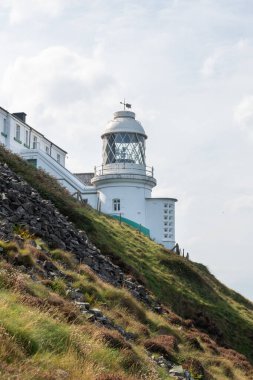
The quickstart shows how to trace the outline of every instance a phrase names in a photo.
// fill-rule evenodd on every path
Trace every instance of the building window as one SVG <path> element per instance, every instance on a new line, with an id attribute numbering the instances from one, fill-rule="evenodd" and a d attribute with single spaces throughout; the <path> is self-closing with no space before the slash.
<path id="1" fill-rule="evenodd" d="M 172 236 L 170 233 L 169 238 L 173 238 L 173 234 Z"/>
<path id="2" fill-rule="evenodd" d="M 169 228 L 169 232 L 172 232 L 174 230 L 171 228 Z"/>
<path id="3" fill-rule="evenodd" d="M 61 158 L 59 153 L 58 155 L 57 153 L 57 162 L 60 163 L 60 158 Z"/>
<path id="4" fill-rule="evenodd" d="M 164 234 L 164 238 L 168 238 L 168 234 Z"/>
<path id="5" fill-rule="evenodd" d="M 37 137 L 38 136 L 33 136 L 33 149 L 37 149 L 38 142 Z"/>
<path id="6" fill-rule="evenodd" d="M 164 228 L 164 231 L 167 232 L 169 230 L 166 228 Z"/>
<path id="7" fill-rule="evenodd" d="M 120 211 L 120 199 L 113 199 L 113 211 Z"/>
<path id="8" fill-rule="evenodd" d="M 29 132 L 26 128 L 25 133 L 25 144 L 28 148 L 29 144 Z"/>
<path id="9" fill-rule="evenodd" d="M 169 214 L 173 214 L 173 210 L 171 210 L 170 209 Z"/>
<path id="10" fill-rule="evenodd" d="M 168 206 L 167 202 L 166 204 L 165 202 L 164 207 L 167 208 Z"/>
<path id="11" fill-rule="evenodd" d="M 16 125 L 16 139 L 20 141 L 20 125 Z"/>
<path id="12" fill-rule="evenodd" d="M 168 216 L 164 216 L 164 219 L 167 220 L 168 218 Z"/>
<path id="13" fill-rule="evenodd" d="M 164 214 L 167 214 L 168 212 L 168 210 L 166 208 L 164 211 Z"/>
<path id="14" fill-rule="evenodd" d="M 174 224 L 171 222 L 170 221 L 169 226 L 172 226 Z"/>
<path id="15" fill-rule="evenodd" d="M 49 147 L 47 145 L 45 149 L 47 154 L 49 154 Z"/>
<path id="16" fill-rule="evenodd" d="M 37 159 L 28 159 L 27 162 L 31 165 L 35 167 L 37 167 Z"/>
<path id="17" fill-rule="evenodd" d="M 169 224 L 166 222 L 164 222 L 164 226 L 167 226 Z"/>
<path id="18" fill-rule="evenodd" d="M 171 204 L 170 203 L 169 208 L 172 208 L 174 206 Z"/>
<path id="19" fill-rule="evenodd" d="M 171 220 L 174 218 L 171 216 L 168 218 Z"/>

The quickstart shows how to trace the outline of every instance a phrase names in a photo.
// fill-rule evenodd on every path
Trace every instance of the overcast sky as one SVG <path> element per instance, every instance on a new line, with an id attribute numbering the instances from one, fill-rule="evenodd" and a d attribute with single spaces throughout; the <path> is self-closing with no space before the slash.
<path id="1" fill-rule="evenodd" d="M 1 48 L 0 71 L 0 106 L 11 112 L 26 111 L 28 123 L 68 151 L 67 167 L 75 172 L 92 171 L 95 165 L 101 164 L 101 134 L 107 121 L 111 119 L 113 112 L 120 109 L 120 101 L 124 98 L 133 105 L 133 110 L 148 134 L 147 147 L 147 163 L 155 168 L 155 176 L 159 184 L 153 195 L 177 197 L 176 232 L 177 242 L 190 253 L 191 259 L 203 263 L 223 282 L 253 300 L 253 86 L 253 0 L 22 0 L 0 0 L 0 44 Z"/>

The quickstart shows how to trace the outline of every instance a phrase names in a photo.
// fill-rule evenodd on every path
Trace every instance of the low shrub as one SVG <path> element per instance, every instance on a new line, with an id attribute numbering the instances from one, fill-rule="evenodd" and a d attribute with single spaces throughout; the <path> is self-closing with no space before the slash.
<path id="1" fill-rule="evenodd" d="M 18 252 L 19 248 L 17 244 L 14 242 L 5 242 L 0 240 L 0 246 L 3 250 L 4 253 L 11 251 Z"/>
<path id="2" fill-rule="evenodd" d="M 21 237 L 22 239 L 27 240 L 34 240 L 35 238 L 34 234 L 31 234 L 24 226 L 16 225 L 15 225 L 13 229 L 13 232 Z"/>
<path id="3" fill-rule="evenodd" d="M 204 350 L 202 346 L 198 340 L 196 336 L 189 334 L 187 336 L 187 342 L 189 346 L 193 349 L 200 351 L 202 351 L 203 353 Z"/>
<path id="4" fill-rule="evenodd" d="M 205 379 L 205 370 L 201 362 L 198 360 L 194 358 L 189 358 L 185 360 L 183 364 L 183 368 L 188 370 L 193 378 L 199 380 Z"/>
<path id="5" fill-rule="evenodd" d="M 174 355 L 174 351 L 178 349 L 176 337 L 169 335 L 160 335 L 146 340 L 145 342 L 144 340 L 144 347 L 149 351 L 154 353 L 158 353 L 165 356 L 165 357 L 169 359 L 173 359 Z"/>
<path id="6" fill-rule="evenodd" d="M 121 365 L 123 369 L 130 373 L 143 372 L 147 371 L 146 370 L 146 366 L 142 359 L 133 351 L 127 350 L 125 353 L 121 362 Z"/>
<path id="7" fill-rule="evenodd" d="M 105 298 L 110 300 L 114 304 L 126 309 L 131 315 L 134 315 L 137 320 L 143 323 L 147 323 L 147 317 L 146 312 L 140 303 L 136 300 L 134 298 L 127 290 L 123 289 L 122 290 L 108 289 L 105 293 Z"/>
<path id="8" fill-rule="evenodd" d="M 99 335 L 104 342 L 111 348 L 120 349 L 130 349 L 132 348 L 130 344 L 126 341 L 124 339 L 117 331 L 113 331 L 105 330 L 104 331 L 100 331 Z"/>
<path id="9" fill-rule="evenodd" d="M 53 259 L 58 261 L 67 266 L 67 267 L 74 268 L 74 267 L 77 263 L 76 259 L 74 258 L 73 254 L 70 253 L 62 250 L 60 249 L 55 249 L 50 252 Z"/>
<path id="10" fill-rule="evenodd" d="M 58 278 L 57 278 L 52 281 L 50 287 L 51 285 L 52 290 L 59 294 L 59 295 L 63 296 L 67 295 L 66 294 L 67 287 L 65 283 L 62 279 Z"/>

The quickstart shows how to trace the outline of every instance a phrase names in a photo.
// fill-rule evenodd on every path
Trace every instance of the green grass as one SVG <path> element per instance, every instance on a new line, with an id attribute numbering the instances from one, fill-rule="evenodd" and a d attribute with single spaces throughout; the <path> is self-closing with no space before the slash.
<path id="1" fill-rule="evenodd" d="M 70 336 L 69 327 L 59 323 L 48 316 L 25 306 L 20 303 L 15 295 L 7 291 L 0 291 L 0 319 L 1 325 L 10 335 L 14 337 L 17 342 L 30 354 L 34 354 L 41 351 L 49 351 L 57 353 L 66 352 L 69 346 Z"/>
<path id="2" fill-rule="evenodd" d="M 223 355 L 215 356 L 216 363 L 210 362 L 211 353 L 204 343 L 200 342 L 202 348 L 201 352 L 190 345 L 185 335 L 189 330 L 171 324 L 166 316 L 155 314 L 131 296 L 126 289 L 118 289 L 102 281 L 85 265 L 76 263 L 75 267 L 66 269 L 61 262 L 55 261 L 63 273 L 68 276 L 53 280 L 43 279 L 40 274 L 42 270 L 36 262 L 33 272 L 37 280 L 35 281 L 29 276 L 3 259 L 0 262 L 0 372 L 1 379 L 11 378 L 9 372 L 17 374 L 21 369 L 23 379 L 39 378 L 44 379 L 52 378 L 61 379 L 61 370 L 58 377 L 55 375 L 59 369 L 66 371 L 71 374 L 71 379 L 88 379 L 95 380 L 100 373 L 116 374 L 127 380 L 147 379 L 152 380 L 171 379 L 165 369 L 159 368 L 151 361 L 144 347 L 148 338 L 165 344 L 168 335 L 176 338 L 179 349 L 172 352 L 173 360 L 180 363 L 192 357 L 199 358 L 206 369 L 210 367 L 218 373 L 217 380 L 225 380 L 224 373 L 228 373 L 235 363 Z M 92 300 L 92 306 L 100 308 L 106 316 L 127 331 L 135 334 L 135 340 L 128 342 L 117 332 L 100 327 L 90 323 L 78 312 L 65 294 L 65 288 L 71 281 L 71 287 L 78 287 L 85 297 L 88 293 Z M 23 242 L 26 252 L 31 254 L 36 261 L 36 256 L 41 254 L 28 242 Z M 251 379 L 246 376 L 244 371 L 237 369 L 238 377 L 234 380 Z M 45 258 L 52 257 L 52 252 L 46 247 L 44 251 Z M 75 313 L 74 318 L 68 319 L 71 313 Z M 24 248 L 16 246 L 18 252 Z M 159 352 L 152 354 L 159 357 Z M 191 334 L 196 334 L 193 329 Z M 72 255 L 68 253 L 70 260 Z"/>

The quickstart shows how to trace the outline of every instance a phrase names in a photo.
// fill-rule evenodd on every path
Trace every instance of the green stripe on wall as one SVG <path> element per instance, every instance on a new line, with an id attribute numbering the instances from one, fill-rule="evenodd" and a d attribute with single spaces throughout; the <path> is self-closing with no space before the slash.
<path id="1" fill-rule="evenodd" d="M 137 223 L 131 220 L 118 215 L 119 214 L 112 214 L 111 216 L 118 220 L 127 224 L 132 227 L 141 232 L 146 236 L 150 236 L 150 230 L 140 224 Z"/>

